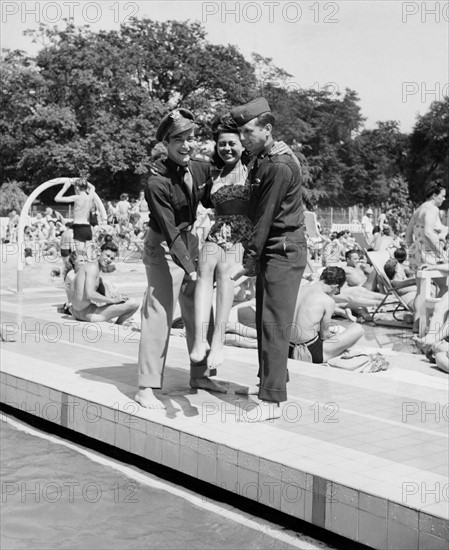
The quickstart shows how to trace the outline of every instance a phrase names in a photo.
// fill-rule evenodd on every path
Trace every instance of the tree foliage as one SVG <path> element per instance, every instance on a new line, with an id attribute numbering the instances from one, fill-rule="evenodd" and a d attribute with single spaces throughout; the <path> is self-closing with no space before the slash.
<path id="1" fill-rule="evenodd" d="M 433 102 L 428 113 L 419 117 L 410 138 L 410 144 L 408 153 L 407 177 L 409 182 L 411 198 L 416 202 L 423 202 L 426 186 L 430 183 L 438 181 L 447 186 L 449 177 L 449 96 L 440 101 Z"/>
<path id="2" fill-rule="evenodd" d="M 20 214 L 22 208 L 27 198 L 27 196 L 22 189 L 22 183 L 15 181 L 6 181 L 2 186 L 0 196 L 0 216 L 6 216 L 13 210 Z"/>
<path id="3" fill-rule="evenodd" d="M 204 28 L 199 23 L 173 21 L 157 22 L 145 18 L 131 20 L 116 31 L 93 32 L 89 27 L 76 27 L 69 22 L 64 29 L 45 26 L 28 33 L 42 46 L 34 59 L 19 51 L 6 51 L 1 61 L 2 81 L 0 128 L 3 140 L 1 167 L 2 182 L 10 180 L 22 181 L 24 191 L 28 192 L 47 179 L 87 174 L 104 198 L 114 198 L 124 191 L 135 193 L 147 179 L 157 123 L 168 110 L 181 106 L 195 111 L 200 139 L 210 137 L 209 122 L 217 114 L 261 95 L 266 97 L 276 115 L 276 137 L 289 144 L 302 162 L 305 187 L 304 194 L 307 202 L 345 206 L 353 204 L 384 206 L 391 201 L 393 189 L 398 189 L 397 197 L 405 206 L 408 182 L 414 200 L 419 200 L 425 183 L 437 179 L 446 180 L 449 169 L 449 99 L 434 103 L 429 113 L 419 118 L 411 137 L 401 133 L 395 121 L 380 122 L 374 130 L 363 129 L 364 120 L 356 91 L 304 90 L 292 85 L 290 73 L 274 65 L 273 60 L 254 52 L 249 62 L 234 45 L 216 45 L 208 42 Z"/>

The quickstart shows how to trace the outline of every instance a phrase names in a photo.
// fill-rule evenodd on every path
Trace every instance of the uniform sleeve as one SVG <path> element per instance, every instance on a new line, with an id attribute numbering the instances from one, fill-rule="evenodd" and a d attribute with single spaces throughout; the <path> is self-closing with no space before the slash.
<path id="1" fill-rule="evenodd" d="M 293 171 L 286 163 L 271 162 L 262 176 L 259 186 L 259 198 L 254 217 L 254 226 L 249 243 L 245 252 L 243 264 L 246 269 L 252 274 L 257 274 L 259 271 L 259 262 L 261 254 L 267 240 L 271 225 L 280 208 L 282 202 L 294 176 Z"/>
<path id="2" fill-rule="evenodd" d="M 201 160 L 192 160 L 191 162 L 192 174 L 200 190 L 201 190 L 200 201 L 203 207 L 207 209 L 214 207 L 211 201 L 210 193 L 213 181 L 212 180 L 213 167 L 209 161 Z"/>
<path id="3" fill-rule="evenodd" d="M 164 181 L 154 177 L 149 180 L 145 194 L 152 216 L 157 223 L 163 236 L 166 241 L 174 261 L 188 274 L 196 271 L 195 266 L 183 241 L 180 237 L 180 232 L 175 223 L 175 217 L 167 187 L 164 185 Z"/>

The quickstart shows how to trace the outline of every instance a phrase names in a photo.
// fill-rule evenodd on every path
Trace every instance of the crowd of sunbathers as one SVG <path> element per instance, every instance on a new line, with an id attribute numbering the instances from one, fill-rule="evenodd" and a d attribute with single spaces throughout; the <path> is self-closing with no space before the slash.
<path id="1" fill-rule="evenodd" d="M 435 266 L 444 271 L 447 267 L 448 240 L 447 227 L 440 222 L 439 209 L 445 197 L 445 188 L 437 185 L 428 190 L 425 201 L 413 215 L 405 233 L 398 235 L 393 234 L 387 215 L 381 213 L 375 224 L 372 210 L 368 209 L 360 225 L 366 248 L 347 230 L 328 235 L 322 231 L 322 243 L 318 248 L 314 242 L 309 243 L 310 256 L 323 264 L 304 276 L 299 295 L 308 287 L 308 291 L 298 303 L 295 319 L 299 326 L 302 316 L 308 315 L 305 297 L 315 295 L 322 298 L 323 307 L 317 318 L 318 328 L 307 343 L 313 349 L 317 347 L 315 336 L 319 334 L 320 349 L 312 354 L 312 362 L 322 362 L 352 346 L 363 334 L 359 327 L 347 329 L 336 341 L 339 345 L 333 345 L 332 337 L 339 328 L 328 330 L 329 315 L 362 322 L 370 320 L 372 310 L 385 300 L 385 296 L 378 287 L 376 272 L 366 253 L 370 251 L 386 253 L 388 258 L 382 268 L 393 286 L 407 280 L 413 281 L 418 268 Z M 89 203 L 89 211 L 84 213 L 92 232 L 82 243 L 92 242 L 99 255 L 91 274 L 92 280 L 89 297 L 74 281 L 75 274 L 85 259 L 84 251 L 74 245 L 73 222 L 65 220 L 61 214 L 50 207 L 30 219 L 24 230 L 25 252 L 27 263 L 31 263 L 33 255 L 40 254 L 54 258 L 61 256 L 64 263 L 63 276 L 67 292 L 66 310 L 79 320 L 108 320 L 117 317 L 120 324 L 134 314 L 139 306 L 105 285 L 99 273 L 113 269 L 113 262 L 118 254 L 130 251 L 141 252 L 148 224 L 149 209 L 142 191 L 137 199 L 123 193 L 119 200 L 108 202 L 106 208 L 107 220 L 101 220 L 96 205 Z M 448 315 L 449 303 L 447 277 L 442 277 L 434 283 L 435 309 L 424 337 L 416 339 L 418 349 L 443 370 L 448 370 L 449 345 L 448 340 Z M 233 345 L 256 348 L 254 293 L 254 279 L 249 278 L 235 287 L 235 301 L 226 326 L 226 341 Z M 203 241 L 213 223 L 213 212 L 204 210 L 197 220 L 198 231 Z M 412 283 L 396 290 L 413 313 L 417 288 Z M 17 242 L 18 213 L 14 210 L 9 215 L 6 242 Z M 83 276 L 89 278 L 90 269 L 83 268 Z M 79 189 L 73 197 L 75 203 L 80 193 Z M 327 307 L 330 299 L 333 305 L 331 311 Z M 65 197 L 60 193 L 60 203 Z"/>

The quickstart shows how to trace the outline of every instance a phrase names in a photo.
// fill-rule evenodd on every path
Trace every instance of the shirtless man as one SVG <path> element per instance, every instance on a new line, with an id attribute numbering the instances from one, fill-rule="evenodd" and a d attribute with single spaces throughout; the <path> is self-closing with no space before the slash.
<path id="1" fill-rule="evenodd" d="M 336 335 L 334 327 L 339 326 L 334 322 L 330 322 L 336 308 L 334 297 L 339 291 L 345 280 L 345 274 L 342 268 L 334 266 L 325 269 L 319 280 L 308 284 L 303 284 L 300 288 L 297 299 L 293 324 L 289 357 L 294 358 L 294 348 L 296 344 L 306 344 L 309 348 L 314 363 L 322 363 L 333 357 L 339 355 L 358 341 L 363 334 L 363 328 L 359 325 L 354 325 Z M 251 348 L 257 348 L 257 333 L 255 327 L 255 305 L 253 300 L 244 302 L 233 307 L 227 326 L 227 343 L 238 347 Z"/>
<path id="2" fill-rule="evenodd" d="M 438 260 L 443 260 L 443 243 L 448 232 L 448 228 L 441 223 L 439 213 L 439 209 L 443 203 L 446 197 L 446 189 L 440 184 L 436 183 L 428 187 L 425 194 L 426 200 L 413 214 L 406 230 L 405 239 L 406 243 L 409 248 L 409 259 L 410 267 L 416 271 L 419 269 L 422 264 L 436 264 Z"/>
<path id="3" fill-rule="evenodd" d="M 118 247 L 112 242 L 107 242 L 102 245 L 100 255 L 97 262 L 88 263 L 81 265 L 72 282 L 71 291 L 71 296 L 72 304 L 70 311 L 74 318 L 81 321 L 96 322 L 102 322 L 117 318 L 116 324 L 122 324 L 134 314 L 138 308 L 138 304 L 131 300 L 124 294 L 105 296 L 99 292 L 100 281 L 100 273 L 109 271 L 111 265 L 114 261 L 118 252 Z"/>
<path id="4" fill-rule="evenodd" d="M 369 276 L 373 271 L 373 268 L 369 266 L 365 262 L 360 259 L 358 251 L 354 249 L 346 252 L 345 256 L 346 262 L 346 266 L 343 268 L 346 274 L 346 283 L 350 286 L 364 286 L 368 284 Z"/>
<path id="5" fill-rule="evenodd" d="M 309 285 L 300 288 L 296 304 L 293 326 L 291 333 L 291 342 L 289 357 L 294 358 L 295 346 L 303 344 L 307 347 L 311 355 L 313 363 L 324 363 L 330 359 L 339 355 L 358 341 L 363 334 L 363 329 L 359 324 L 354 324 L 342 332 L 335 333 L 336 325 L 332 320 L 336 305 L 333 296 L 338 294 L 346 279 L 344 270 L 340 267 L 332 266 L 325 269 L 322 273 L 319 280 Z"/>
<path id="6" fill-rule="evenodd" d="M 440 219 L 439 210 L 446 197 L 446 190 L 440 183 L 434 183 L 427 187 L 425 195 L 426 200 L 413 214 L 407 227 L 405 235 L 405 241 L 408 248 L 408 255 L 410 268 L 416 273 L 421 268 L 423 264 L 433 266 L 442 261 L 447 261 L 447 252 L 444 250 L 443 243 L 448 232 L 448 228 L 442 224 Z M 433 281 L 438 288 L 438 297 L 442 297 L 448 289 L 447 278 L 434 278 Z M 418 316 L 419 306 L 418 302 L 419 296 L 417 293 L 415 304 L 415 327 L 419 321 Z"/>
<path id="7" fill-rule="evenodd" d="M 72 224 L 74 245 L 77 252 L 81 253 L 85 252 L 86 243 L 92 243 L 92 229 L 89 220 L 91 210 L 94 203 L 95 191 L 95 187 L 84 178 L 64 178 L 67 180 L 60 191 L 55 197 L 55 202 L 68 203 L 74 203 L 73 218 L 73 226 Z M 66 192 L 73 183 L 75 190 L 75 195 L 65 196 Z"/>

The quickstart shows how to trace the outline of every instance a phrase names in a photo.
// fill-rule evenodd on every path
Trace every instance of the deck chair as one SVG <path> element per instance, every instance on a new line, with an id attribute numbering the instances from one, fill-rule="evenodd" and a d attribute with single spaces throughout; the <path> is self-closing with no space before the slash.
<path id="1" fill-rule="evenodd" d="M 384 265 L 390 258 L 390 254 L 386 251 L 377 252 L 376 251 L 364 251 L 370 261 L 376 272 L 377 280 L 379 291 L 385 295 L 385 297 L 372 314 L 371 321 L 376 324 L 375 316 L 390 297 L 388 305 L 395 306 L 392 312 L 394 320 L 403 322 L 403 319 L 397 317 L 397 313 L 403 311 L 413 314 L 413 309 L 407 304 L 403 298 L 397 291 L 404 288 L 411 287 L 417 284 L 414 278 L 403 281 L 393 283 L 387 276 L 384 270 Z"/>
<path id="2" fill-rule="evenodd" d="M 309 243 L 314 250 L 321 250 L 326 241 L 323 238 L 320 233 L 316 216 L 314 212 L 304 211 L 306 233 Z M 315 271 L 311 261 L 311 258 L 308 252 L 307 264 L 307 268 L 313 273 Z"/>
<path id="3" fill-rule="evenodd" d="M 369 248 L 371 246 L 370 245 L 367 240 L 365 234 L 362 232 L 354 232 L 353 231 L 352 236 L 361 249 L 361 250 L 365 250 Z"/>

